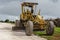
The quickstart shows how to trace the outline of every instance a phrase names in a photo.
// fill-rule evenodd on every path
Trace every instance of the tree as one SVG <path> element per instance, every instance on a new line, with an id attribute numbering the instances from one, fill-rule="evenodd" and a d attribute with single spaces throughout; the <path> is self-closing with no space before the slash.
<path id="1" fill-rule="evenodd" d="M 6 19 L 5 22 L 9 22 L 9 19 Z"/>

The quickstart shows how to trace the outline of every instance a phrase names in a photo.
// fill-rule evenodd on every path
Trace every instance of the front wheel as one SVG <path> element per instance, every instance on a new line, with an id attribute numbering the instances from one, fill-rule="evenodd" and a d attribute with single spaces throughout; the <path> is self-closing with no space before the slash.
<path id="1" fill-rule="evenodd" d="M 55 26 L 53 22 L 51 21 L 49 21 L 47 25 L 49 26 L 46 28 L 46 34 L 49 35 L 53 35 L 54 31 L 54 26 Z"/>
<path id="2" fill-rule="evenodd" d="M 27 36 L 31 36 L 33 33 L 33 22 L 32 21 L 28 21 L 26 24 L 27 26 L 26 27 L 26 31 L 25 31 Z"/>

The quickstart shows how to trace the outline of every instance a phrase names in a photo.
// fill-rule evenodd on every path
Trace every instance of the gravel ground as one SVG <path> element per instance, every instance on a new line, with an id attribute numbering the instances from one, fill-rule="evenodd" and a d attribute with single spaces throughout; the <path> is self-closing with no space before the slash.
<path id="1" fill-rule="evenodd" d="M 35 35 L 31 36 L 26 36 L 24 31 L 23 30 L 17 31 L 12 31 L 12 26 L 15 26 L 13 24 L 7 23 L 0 23 L 0 40 L 47 40 L 47 39 L 36 36 Z"/>

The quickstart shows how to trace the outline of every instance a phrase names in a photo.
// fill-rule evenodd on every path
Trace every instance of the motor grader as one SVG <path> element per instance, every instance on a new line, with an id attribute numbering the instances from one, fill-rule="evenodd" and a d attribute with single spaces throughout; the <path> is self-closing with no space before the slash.
<path id="1" fill-rule="evenodd" d="M 16 26 L 11 28 L 13 29 L 11 30 L 13 30 L 25 29 L 25 31 L 26 35 L 31 36 L 33 34 L 33 30 L 37 30 L 41 31 L 39 30 L 43 31 L 46 30 L 46 34 L 51 35 L 54 33 L 54 23 L 51 21 L 46 21 L 42 18 L 44 17 L 40 15 L 40 9 L 38 13 L 36 13 L 36 10 L 34 13 L 34 9 L 37 10 L 33 7 L 35 7 L 39 4 L 37 3 L 25 2 L 24 1 L 21 5 L 22 9 L 22 13 L 20 15 L 20 20 L 16 20 Z"/>

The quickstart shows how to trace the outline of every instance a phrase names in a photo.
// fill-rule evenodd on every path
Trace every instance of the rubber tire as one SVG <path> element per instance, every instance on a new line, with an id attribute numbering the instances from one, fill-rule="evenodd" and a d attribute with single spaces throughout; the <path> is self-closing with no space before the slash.
<path id="1" fill-rule="evenodd" d="M 33 33 L 33 22 L 32 21 L 28 21 L 26 25 L 27 25 L 25 30 L 27 31 L 25 31 L 27 36 L 31 36 Z"/>
<path id="2" fill-rule="evenodd" d="M 51 21 L 49 21 L 48 26 L 46 29 L 46 34 L 49 35 L 53 35 L 54 31 L 54 26 L 55 26 L 53 22 Z"/>

